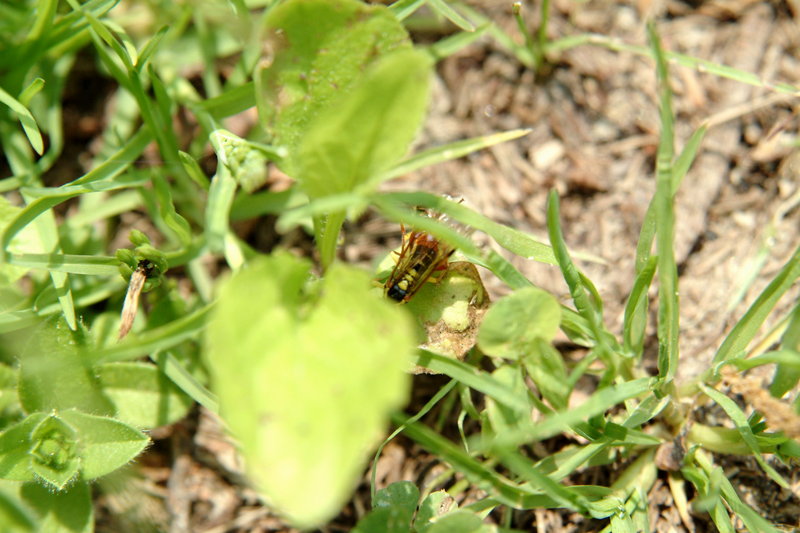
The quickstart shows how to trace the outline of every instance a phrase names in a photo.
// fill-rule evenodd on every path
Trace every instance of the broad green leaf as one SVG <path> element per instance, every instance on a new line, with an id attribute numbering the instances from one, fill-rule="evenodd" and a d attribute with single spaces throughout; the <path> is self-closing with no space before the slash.
<path id="1" fill-rule="evenodd" d="M 419 497 L 419 490 L 413 483 L 406 481 L 396 482 L 377 492 L 373 505 L 374 509 L 360 520 L 353 533 L 406 533 L 410 531 L 412 518 L 416 510 Z"/>
<path id="2" fill-rule="evenodd" d="M 385 488 L 378 491 L 375 498 L 374 505 L 376 507 L 398 506 L 406 509 L 409 513 L 409 518 L 416 509 L 420 495 L 419 490 L 415 484 L 409 481 L 399 481 L 392 484 Z"/>
<path id="3" fill-rule="evenodd" d="M 401 50 L 385 56 L 370 66 L 351 92 L 337 98 L 312 121 L 299 144 L 297 152 L 293 154 L 295 175 L 311 198 L 315 198 L 351 191 L 369 179 L 389 169 L 405 155 L 420 126 L 427 106 L 432 61 L 428 55 L 419 50 Z"/>
<path id="4" fill-rule="evenodd" d="M 240 442 L 252 479 L 274 507 L 298 527 L 310 528 L 331 518 L 347 499 L 367 461 L 369 449 L 379 441 L 391 411 L 398 408 L 407 398 L 409 356 L 413 348 L 412 328 L 402 310 L 371 293 L 369 277 L 365 273 L 335 264 L 320 283 L 308 284 L 310 264 L 284 252 L 254 261 L 223 286 L 207 334 L 206 353 L 223 417 Z"/>
<path id="5" fill-rule="evenodd" d="M 401 23 L 384 6 L 369 6 L 354 0 L 289 0 L 272 9 L 266 19 L 267 45 L 272 53 L 271 64 L 256 75 L 257 99 L 260 117 L 277 145 L 285 146 L 292 154 L 305 135 L 309 123 L 340 94 L 349 92 L 353 83 L 361 78 L 366 67 L 386 53 L 401 48 L 410 48 L 410 40 Z M 336 133 L 345 137 L 352 132 L 341 130 Z"/>
<path id="6" fill-rule="evenodd" d="M 94 529 L 94 521 L 91 491 L 87 482 L 77 482 L 63 491 L 54 492 L 37 483 L 26 483 L 20 486 L 19 493 L 21 498 L 38 516 L 37 531 L 57 533 L 91 533 Z"/>
<path id="7" fill-rule="evenodd" d="M 150 440 L 148 436 L 136 429 L 119 421 L 106 417 L 90 415 L 73 409 L 60 413 L 60 417 L 77 431 L 80 442 L 81 466 L 82 479 L 90 480 L 109 473 L 127 464 L 142 451 L 149 444 Z"/>
<path id="8" fill-rule="evenodd" d="M 378 507 L 372 510 L 363 517 L 352 531 L 352 533 L 407 533 L 411 531 L 411 517 L 405 509 L 397 506 L 389 506 L 387 507 Z"/>
<path id="9" fill-rule="evenodd" d="M 72 426 L 56 415 L 50 415 L 39 423 L 30 436 L 33 445 L 30 451 L 31 461 L 31 468 L 38 478 L 44 481 L 51 488 L 58 490 L 64 489 L 72 480 L 76 479 L 79 473 L 81 460 L 77 432 Z"/>
<path id="10" fill-rule="evenodd" d="M 114 405 L 116 419 L 140 428 L 152 428 L 172 423 L 183 417 L 192 404 L 191 400 L 154 365 L 134 362 L 119 362 L 100 365 L 95 372 L 104 392 Z"/>
<path id="11" fill-rule="evenodd" d="M 28 413 L 39 411 L 46 412 L 74 408 L 93 413 L 111 414 L 113 409 L 108 399 L 103 396 L 90 369 L 78 353 L 78 346 L 83 344 L 83 331 L 72 332 L 60 317 L 53 317 L 38 327 L 31 336 L 20 357 L 19 396 L 22 407 Z"/>
<path id="12" fill-rule="evenodd" d="M 534 287 L 528 287 L 516 291 L 494 303 L 485 316 L 478 337 L 479 347 L 486 353 L 494 356 L 512 359 L 518 359 L 530 352 L 536 339 L 542 339 L 549 342 L 556 336 L 561 318 L 561 309 L 554 297 L 545 291 Z"/>
<path id="13" fill-rule="evenodd" d="M 21 421 L 5 429 L 0 435 L 0 478 L 15 481 L 31 481 L 35 478 L 30 464 L 31 458 L 29 453 L 32 447 L 31 435 L 35 428 L 48 416 L 42 413 L 34 413 Z"/>

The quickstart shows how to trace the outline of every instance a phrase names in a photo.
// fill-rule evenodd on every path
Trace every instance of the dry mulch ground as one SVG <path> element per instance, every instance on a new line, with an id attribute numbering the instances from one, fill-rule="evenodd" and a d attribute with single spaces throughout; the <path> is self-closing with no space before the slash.
<path id="1" fill-rule="evenodd" d="M 420 144 L 424 147 L 515 128 L 532 128 L 527 137 L 391 182 L 391 189 L 417 189 L 462 196 L 486 217 L 545 238 L 545 199 L 550 188 L 560 191 L 565 238 L 573 250 L 593 254 L 603 261 L 579 264 L 603 295 L 609 329 L 620 332 L 623 306 L 633 279 L 634 249 L 642 219 L 655 186 L 654 159 L 660 130 L 655 69 L 651 60 L 597 46 L 580 46 L 555 57 L 550 74 L 540 80 L 488 37 L 438 64 L 433 103 Z M 711 124 L 700 154 L 682 186 L 676 201 L 676 252 L 680 270 L 681 326 L 681 383 L 703 372 L 727 331 L 800 243 L 799 155 L 787 142 L 798 126 L 794 98 L 672 64 L 677 149 L 703 121 Z M 99 531 L 140 530 L 141 520 L 174 532 L 284 531 L 283 523 L 264 509 L 243 481 L 237 457 L 212 415 L 198 410 L 186 421 L 153 434 L 157 444 L 141 459 L 132 479 L 106 481 L 98 501 Z M 702 3 L 654 0 L 629 3 L 606 1 L 586 3 L 559 0 L 552 2 L 551 38 L 593 31 L 631 44 L 646 44 L 645 20 L 655 19 L 665 48 L 751 72 L 766 82 L 782 81 L 800 86 L 800 6 L 795 2 L 723 0 Z M 800 487 L 797 473 L 783 471 L 795 490 L 782 492 L 750 459 L 716 456 L 745 500 L 778 523 L 800 528 Z M 379 464 L 379 486 L 403 479 L 423 485 L 443 468 L 435 459 L 400 437 L 386 448 Z M 398 227 L 369 215 L 349 229 L 344 257 L 350 261 L 367 263 L 399 240 Z M 686 524 L 674 509 L 665 474 L 650 494 L 655 531 L 712 531 L 714 525 L 702 514 Z M 540 531 L 597 531 L 606 525 L 562 510 L 516 513 L 514 528 Z M 562 297 L 567 290 L 557 269 L 518 258 L 510 259 L 534 283 Z M 328 531 L 347 531 L 370 506 L 366 481 Z M 474 6 L 514 35 L 518 35 L 508 1 L 473 2 Z M 417 376 L 414 401 L 424 402 L 442 381 L 434 376 Z M 585 481 L 605 484 L 614 478 L 614 470 L 587 471 Z M 493 299 L 502 295 L 506 289 L 485 275 Z M 752 285 L 746 282 L 762 254 L 764 263 Z M 537 16 L 530 7 L 524 13 L 533 29 Z M 414 36 L 429 41 L 429 33 Z"/>

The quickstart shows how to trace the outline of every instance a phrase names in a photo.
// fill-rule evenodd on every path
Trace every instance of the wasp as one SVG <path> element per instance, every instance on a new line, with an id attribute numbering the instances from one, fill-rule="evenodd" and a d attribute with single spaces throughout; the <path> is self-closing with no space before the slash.
<path id="1" fill-rule="evenodd" d="M 446 270 L 449 259 L 454 252 L 455 248 L 439 240 L 429 233 L 418 231 L 405 232 L 405 228 L 401 226 L 403 233 L 403 239 L 400 252 L 396 252 L 398 256 L 396 264 L 384 286 L 384 291 L 387 297 L 400 303 L 408 302 L 412 297 L 436 271 Z M 445 219 L 440 215 L 420 210 L 429 216 Z"/>

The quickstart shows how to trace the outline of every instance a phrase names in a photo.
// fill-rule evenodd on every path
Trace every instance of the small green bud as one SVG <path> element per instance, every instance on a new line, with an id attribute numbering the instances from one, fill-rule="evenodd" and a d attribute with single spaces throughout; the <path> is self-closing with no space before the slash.
<path id="1" fill-rule="evenodd" d="M 137 247 L 145 245 L 150 245 L 151 243 L 150 239 L 142 232 L 134 229 L 130 231 L 129 238 L 130 242 Z"/>

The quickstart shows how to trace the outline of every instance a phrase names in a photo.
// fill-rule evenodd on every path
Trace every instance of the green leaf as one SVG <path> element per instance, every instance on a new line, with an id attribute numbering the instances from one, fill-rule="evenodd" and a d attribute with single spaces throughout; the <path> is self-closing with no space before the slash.
<path id="1" fill-rule="evenodd" d="M 37 154 L 42 155 L 44 151 L 44 145 L 42 137 L 35 119 L 28 109 L 20 102 L 0 87 L 0 102 L 7 106 L 17 115 L 25 133 L 29 141 Z"/>
<path id="2" fill-rule="evenodd" d="M 160 371 L 165 375 L 190 398 L 212 412 L 218 414 L 219 410 L 216 396 L 207 389 L 190 370 L 175 357 L 172 352 L 168 351 L 158 352 L 150 355 L 151 359 L 157 364 Z"/>
<path id="3" fill-rule="evenodd" d="M 76 430 L 80 439 L 81 471 L 83 480 L 90 480 L 107 474 L 127 464 L 142 451 L 150 442 L 149 437 L 135 428 L 116 420 L 105 417 L 91 415 L 74 410 L 60 412 L 60 418 Z"/>
<path id="4" fill-rule="evenodd" d="M 48 416 L 43 413 L 34 413 L 0 433 L 0 478 L 15 481 L 32 481 L 35 477 L 30 463 L 32 458 L 29 453 L 32 447 L 31 435 L 36 427 Z"/>
<path id="5" fill-rule="evenodd" d="M 397 49 L 411 47 L 408 35 L 400 22 L 384 6 L 368 6 L 354 0 L 292 0 L 282 3 L 271 10 L 265 21 L 268 34 L 267 43 L 272 52 L 271 64 L 256 75 L 257 101 L 260 117 L 275 143 L 286 147 L 292 154 L 303 139 L 309 123 L 340 94 L 350 92 L 352 84 L 362 77 L 366 67 L 386 53 Z M 336 134 L 344 137 L 355 132 L 340 130 Z M 286 171 L 293 174 L 287 166 Z"/>
<path id="6" fill-rule="evenodd" d="M 440 15 L 444 17 L 463 30 L 468 32 L 472 32 L 475 30 L 475 26 L 461 14 L 443 0 L 428 0 L 428 3 L 431 9 Z"/>
<path id="7" fill-rule="evenodd" d="M 79 178 L 61 187 L 55 188 L 48 188 L 48 194 L 41 197 L 31 202 L 15 216 L 3 231 L 0 240 L 1 247 L 0 252 L 4 253 L 5 249 L 16 234 L 29 225 L 32 221 L 57 205 L 73 197 L 92 192 L 132 186 L 139 183 L 121 183 L 117 177 L 122 172 L 131 164 L 138 159 L 142 152 L 152 140 L 147 129 L 143 128 L 135 135 L 129 139 L 119 151 L 109 157 L 101 164 Z"/>
<path id="8" fill-rule="evenodd" d="M 101 392 L 91 370 L 78 353 L 78 346 L 83 344 L 83 331 L 74 332 L 69 330 L 60 317 L 54 317 L 37 327 L 20 356 L 19 394 L 20 402 L 24 410 L 29 413 L 39 411 L 45 412 L 75 408 L 88 412 L 110 414 L 114 411 L 107 398 Z"/>
<path id="9" fill-rule="evenodd" d="M 30 451 L 31 461 L 31 468 L 38 478 L 44 481 L 52 488 L 62 491 L 79 473 L 81 460 L 78 447 L 78 437 L 76 429 L 56 415 L 50 415 L 39 423 L 32 433 L 31 438 L 33 445 Z"/>
<path id="10" fill-rule="evenodd" d="M 795 366 L 791 366 L 784 364 L 780 364 L 776 367 L 774 376 L 769 389 L 771 395 L 776 398 L 780 398 L 797 384 L 800 379 L 800 365 L 796 364 L 800 359 L 800 305 L 797 305 L 791 313 L 788 326 L 782 338 L 783 351 L 788 352 L 786 357 L 795 362 Z"/>
<path id="11" fill-rule="evenodd" d="M 428 149 L 403 159 L 384 174 L 381 178 L 386 180 L 404 175 L 424 167 L 460 158 L 488 147 L 498 144 L 511 141 L 526 135 L 532 131 L 531 129 L 516 129 L 483 136 L 460 140 Z"/>
<path id="12" fill-rule="evenodd" d="M 797 247 L 792 256 L 767 286 L 759 295 L 743 316 L 736 324 L 725 339 L 713 359 L 714 364 L 735 357 L 745 350 L 776 305 L 780 299 L 795 283 L 800 276 L 800 246 Z"/>
<path id="13" fill-rule="evenodd" d="M 509 393 L 517 397 L 517 403 L 513 406 L 506 406 L 490 397 L 486 397 L 486 413 L 492 431 L 497 434 L 505 433 L 520 426 L 524 427 L 529 421 L 533 406 L 528 396 L 529 390 L 524 381 L 523 373 L 520 367 L 516 365 L 502 365 L 492 373 L 492 378 L 503 385 Z"/>
<path id="14" fill-rule="evenodd" d="M 310 264 L 285 252 L 254 261 L 223 286 L 207 334 L 206 353 L 223 416 L 240 443 L 253 481 L 279 511 L 298 527 L 310 528 L 333 517 L 348 497 L 368 458 L 368 450 L 377 443 L 391 411 L 401 406 L 407 397 L 409 358 L 414 341 L 410 323 L 402 310 L 371 293 L 371 279 L 363 272 L 335 264 L 320 283 L 307 286 Z"/>
<path id="15" fill-rule="evenodd" d="M 172 423 L 185 416 L 193 402 L 155 366 L 150 364 L 131 362 L 101 364 L 95 372 L 105 394 L 115 406 L 115 418 L 137 427 L 152 428 Z"/>
<path id="16" fill-rule="evenodd" d="M 357 525 L 353 532 L 360 533 L 408 533 L 411 529 L 412 516 L 416 510 L 420 490 L 412 483 L 407 481 L 396 482 L 377 492 L 374 503 L 374 509 L 363 518 Z"/>
<path id="17" fill-rule="evenodd" d="M 781 487 L 788 488 L 788 484 L 772 466 L 767 463 L 763 456 L 757 441 L 751 427 L 745 414 L 734 401 L 715 389 L 704 384 L 699 383 L 700 390 L 720 406 L 731 419 L 734 423 L 743 440 L 747 445 L 752 453 L 753 457 L 762 468 L 767 475 Z"/>
<path id="18" fill-rule="evenodd" d="M 396 506 L 404 508 L 409 512 L 409 519 L 416 509 L 420 495 L 419 490 L 415 484 L 409 481 L 400 481 L 391 484 L 387 487 L 378 491 L 375 498 L 374 507 L 381 507 Z"/>
<path id="19" fill-rule="evenodd" d="M 656 191 L 653 200 L 656 229 L 657 268 L 659 301 L 657 326 L 659 375 L 665 383 L 672 381 L 677 371 L 679 356 L 678 348 L 679 322 L 678 275 L 674 249 L 675 216 L 674 211 L 674 187 L 677 187 L 678 180 L 673 180 L 674 136 L 674 115 L 672 109 L 672 96 L 668 73 L 668 68 L 654 23 L 647 25 L 648 36 L 656 63 L 659 81 L 661 130 L 657 155 Z"/>
<path id="20" fill-rule="evenodd" d="M 119 261 L 114 257 L 95 255 L 78 255 L 53 253 L 51 254 L 23 254 L 8 256 L 8 263 L 22 267 L 77 274 L 99 276 L 113 275 L 117 273 Z"/>
<path id="21" fill-rule="evenodd" d="M 19 486 L 19 496 L 38 516 L 36 531 L 42 532 L 65 533 L 91 533 L 94 529 L 94 520 L 90 486 L 86 482 L 78 482 L 64 490 L 55 492 L 37 483 L 26 483 Z"/>
<path id="22" fill-rule="evenodd" d="M 137 358 L 159 350 L 166 350 L 188 339 L 194 339 L 205 329 L 207 317 L 211 310 L 211 306 L 205 306 L 162 326 L 151 329 L 133 338 L 129 337 L 123 341 L 111 347 L 86 351 L 83 356 L 90 357 L 95 362 L 106 362 L 121 361 Z"/>
<path id="23" fill-rule="evenodd" d="M 437 353 L 463 360 L 469 351 L 475 346 L 478 328 L 489 304 L 487 294 L 477 270 L 472 263 L 461 261 L 448 263 L 448 267 L 437 283 L 425 283 L 408 303 L 404 306 L 416 319 L 422 347 Z"/>
<path id="24" fill-rule="evenodd" d="M 527 356 L 522 359 L 528 374 L 535 384 L 538 390 L 554 409 L 559 410 L 566 409 L 571 388 L 562 354 L 549 343 L 538 337 L 534 342 Z"/>
<path id="25" fill-rule="evenodd" d="M 643 264 L 634 281 L 625 310 L 623 328 L 624 343 L 627 350 L 637 355 L 642 354 L 649 308 L 647 293 L 655 273 L 657 257 L 650 256 Z"/>
<path id="26" fill-rule="evenodd" d="M 407 533 L 411 531 L 411 517 L 404 508 L 394 506 L 388 507 L 381 507 L 373 509 L 363 517 L 352 531 L 355 533 Z"/>
<path id="27" fill-rule="evenodd" d="M 35 233 L 35 226 L 29 225 L 22 229 L 15 240 L 6 246 L 7 252 L 36 252 L 41 251 L 41 247 L 37 243 L 39 238 Z M 26 273 L 26 269 L 18 266 L 13 266 L 7 262 L 0 262 L 0 287 L 10 285 L 14 283 Z M 14 206 L 4 197 L 0 197 L 0 233 L 4 232 L 6 228 L 19 214 L 23 210 Z"/>
<path id="28" fill-rule="evenodd" d="M 420 126 L 427 105 L 432 61 L 428 55 L 418 50 L 402 50 L 383 57 L 368 69 L 352 91 L 334 100 L 311 122 L 293 157 L 296 176 L 311 198 L 352 191 L 359 185 L 389 169 L 405 155 Z"/>
<path id="29" fill-rule="evenodd" d="M 485 316 L 478 337 L 478 343 L 482 351 L 493 356 L 518 359 L 531 351 L 534 341 L 539 338 L 549 342 L 556 336 L 561 318 L 560 306 L 553 296 L 543 290 L 533 287 L 528 287 L 516 291 L 494 303 Z"/>

